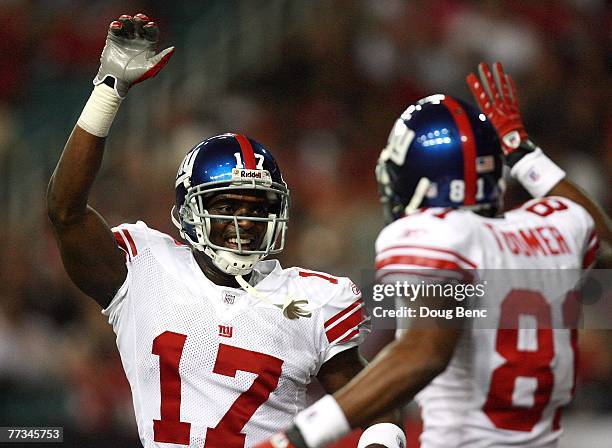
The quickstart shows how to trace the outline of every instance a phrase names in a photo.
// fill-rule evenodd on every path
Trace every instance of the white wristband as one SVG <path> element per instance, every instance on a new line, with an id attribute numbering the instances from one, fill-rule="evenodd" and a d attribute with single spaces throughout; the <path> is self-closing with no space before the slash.
<path id="1" fill-rule="evenodd" d="M 371 444 L 377 444 L 385 446 L 387 448 L 405 448 L 407 443 L 404 432 L 398 426 L 391 423 L 378 423 L 366 429 L 361 436 L 357 448 L 365 448 Z"/>
<path id="2" fill-rule="evenodd" d="M 115 93 L 114 89 L 105 84 L 99 84 L 94 87 L 91 95 L 84 108 L 76 124 L 89 133 L 99 137 L 106 137 L 120 105 L 122 101 Z"/>
<path id="3" fill-rule="evenodd" d="M 523 186 L 533 197 L 538 198 L 546 196 L 555 185 L 564 178 L 566 173 L 557 165 L 543 153 L 543 152 L 538 146 L 534 151 L 521 158 L 512 168 L 510 172 L 512 176 L 520 182 Z"/>
<path id="4" fill-rule="evenodd" d="M 298 428 L 304 440 L 309 448 L 318 448 L 324 446 L 336 440 L 350 431 L 350 427 L 341 409 L 332 395 L 326 395 L 308 408 L 297 414 L 294 420 L 295 424 Z"/>

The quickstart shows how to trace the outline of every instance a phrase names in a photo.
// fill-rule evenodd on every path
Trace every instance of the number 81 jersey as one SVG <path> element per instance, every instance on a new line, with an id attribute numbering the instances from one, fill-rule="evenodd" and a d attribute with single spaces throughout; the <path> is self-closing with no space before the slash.
<path id="1" fill-rule="evenodd" d="M 217 286 L 204 275 L 188 247 L 139 222 L 113 228 L 118 245 L 125 253 L 128 272 L 126 280 L 108 307 L 104 311 L 115 332 L 123 366 L 131 387 L 140 438 L 144 447 L 242 448 L 251 446 L 289 425 L 296 413 L 304 407 L 306 388 L 323 363 L 338 353 L 360 344 L 368 330 L 368 321 L 359 290 L 349 279 L 297 268 L 283 269 L 275 259 L 257 263 L 251 279 L 258 291 L 274 303 L 283 303 L 287 296 L 308 299 L 313 317 L 288 320 L 278 308 L 260 301 L 240 289 Z"/>
<path id="2" fill-rule="evenodd" d="M 573 291 L 585 269 L 592 265 L 597 247 L 593 220 L 582 207 L 564 198 L 550 197 L 531 201 L 499 218 L 485 218 L 470 211 L 436 208 L 423 210 L 393 222 L 382 231 L 377 241 L 377 259 L 378 277 L 398 278 L 396 272 L 420 275 L 424 278 L 440 275 L 468 278 L 476 274 L 478 286 L 483 286 L 484 297 L 467 298 L 460 304 L 463 308 L 486 309 L 489 315 L 483 325 L 476 319 L 467 319 L 450 363 L 445 370 L 417 395 L 416 399 L 421 409 L 424 425 L 421 441 L 421 448 L 473 448 L 518 446 L 534 448 L 555 447 L 561 432 L 561 411 L 570 401 L 574 391 L 577 333 L 575 320 L 577 301 Z"/>

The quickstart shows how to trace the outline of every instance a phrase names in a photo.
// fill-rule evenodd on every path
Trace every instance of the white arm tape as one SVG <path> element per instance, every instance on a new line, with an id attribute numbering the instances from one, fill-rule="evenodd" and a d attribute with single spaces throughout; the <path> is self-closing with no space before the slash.
<path id="1" fill-rule="evenodd" d="M 405 448 L 407 443 L 405 435 L 403 431 L 398 426 L 391 423 L 378 423 L 367 428 L 363 433 L 359 441 L 357 448 L 365 448 L 371 444 L 377 444 L 382 445 L 388 448 Z"/>
<path id="2" fill-rule="evenodd" d="M 351 431 L 350 427 L 340 407 L 332 395 L 326 395 L 309 407 L 296 415 L 294 422 L 299 429 L 304 440 L 309 448 L 318 448 L 323 447 Z"/>
<path id="3" fill-rule="evenodd" d="M 535 198 L 540 198 L 546 196 L 555 185 L 565 177 L 566 173 L 557 165 L 543 153 L 538 146 L 534 151 L 521 158 L 512 168 L 510 172 L 513 177 L 518 180 L 529 193 Z"/>
<path id="4" fill-rule="evenodd" d="M 94 87 L 91 95 L 84 108 L 76 124 L 89 133 L 99 137 L 106 137 L 120 105 L 122 101 L 115 93 L 114 89 L 105 84 L 99 84 Z"/>

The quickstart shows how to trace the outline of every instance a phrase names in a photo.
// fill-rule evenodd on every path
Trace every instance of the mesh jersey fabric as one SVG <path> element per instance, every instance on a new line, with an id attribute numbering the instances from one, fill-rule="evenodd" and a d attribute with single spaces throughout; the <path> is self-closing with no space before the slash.
<path id="1" fill-rule="evenodd" d="M 276 307 L 259 301 L 242 290 L 218 286 L 206 277 L 193 257 L 191 249 L 166 235 L 138 222 L 113 228 L 119 246 L 125 251 L 128 270 L 127 279 L 104 312 L 115 332 L 122 363 L 131 387 L 140 438 L 144 447 L 173 446 L 240 448 L 251 446 L 290 424 L 295 414 L 304 407 L 306 387 L 325 362 L 341 351 L 357 346 L 369 331 L 368 322 L 359 291 L 349 279 L 299 268 L 283 269 L 276 260 L 258 262 L 254 275 L 256 289 L 275 303 L 283 303 L 287 295 L 298 298 L 307 298 L 313 311 L 312 317 L 288 321 Z"/>
<path id="2" fill-rule="evenodd" d="M 526 322 L 533 322 L 528 303 L 544 297 L 541 307 L 548 310 L 550 321 L 546 330 L 541 332 L 527 327 L 516 330 L 465 327 L 448 368 L 416 396 L 425 423 L 420 445 L 424 448 L 468 447 L 473 448 L 523 446 L 543 448 L 556 446 L 561 433 L 560 418 L 562 408 L 570 401 L 573 394 L 576 352 L 574 329 L 564 329 L 563 300 L 568 292 L 563 287 L 573 284 L 569 274 L 581 276 L 592 265 L 597 244 L 593 220 L 581 206 L 565 198 L 550 197 L 530 201 L 498 218 L 485 218 L 467 210 L 427 209 L 398 220 L 381 231 L 376 243 L 377 276 L 384 282 L 400 281 L 403 275 L 414 282 L 417 274 L 427 272 L 430 279 L 434 268 L 445 277 L 466 279 L 466 273 L 476 273 L 480 281 L 492 278 L 485 290 L 484 304 L 488 304 L 489 318 L 498 325 L 502 321 L 501 304 L 508 300 L 519 307 L 527 305 Z M 525 294 L 523 290 L 534 285 L 542 286 L 534 293 Z"/>

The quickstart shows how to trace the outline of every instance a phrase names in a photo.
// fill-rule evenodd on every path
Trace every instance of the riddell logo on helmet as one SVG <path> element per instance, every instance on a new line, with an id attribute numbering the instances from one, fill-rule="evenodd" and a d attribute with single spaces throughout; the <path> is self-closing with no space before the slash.
<path id="1" fill-rule="evenodd" d="M 240 177 L 255 178 L 262 178 L 264 177 L 262 173 L 257 171 L 253 171 L 241 170 L 241 171 L 239 174 Z"/>
<path id="2" fill-rule="evenodd" d="M 261 180 L 267 183 L 271 182 L 271 177 L 268 171 L 264 170 L 254 170 L 248 169 L 234 168 L 232 171 L 232 179 L 237 180 Z"/>

